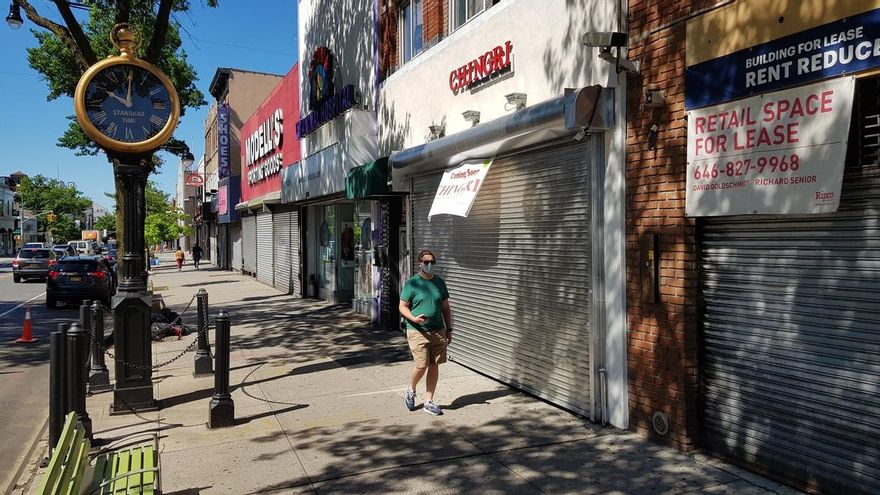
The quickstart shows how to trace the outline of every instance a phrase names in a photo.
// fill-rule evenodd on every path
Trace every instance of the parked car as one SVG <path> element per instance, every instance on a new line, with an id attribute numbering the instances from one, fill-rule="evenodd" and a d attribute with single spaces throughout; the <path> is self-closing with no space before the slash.
<path id="1" fill-rule="evenodd" d="M 67 244 L 72 246 L 80 255 L 84 255 L 91 256 L 95 254 L 95 253 L 90 242 L 85 240 L 78 240 L 76 241 L 71 241 Z"/>
<path id="2" fill-rule="evenodd" d="M 19 283 L 22 279 L 37 278 L 46 279 L 51 268 L 56 264 L 57 257 L 53 249 L 41 248 L 22 248 L 13 260 L 13 278 L 15 283 Z"/>
<path id="3" fill-rule="evenodd" d="M 52 247 L 53 251 L 55 251 L 57 258 L 68 256 L 72 256 L 78 255 L 76 251 L 72 246 L 65 244 L 60 244 Z"/>
<path id="4" fill-rule="evenodd" d="M 41 242 L 32 242 L 28 243 L 25 243 L 22 247 L 22 249 L 29 248 L 46 248 L 45 243 Z"/>
<path id="5" fill-rule="evenodd" d="M 114 275 L 106 261 L 101 256 L 70 256 L 58 261 L 49 273 L 46 290 L 46 305 L 50 308 L 56 307 L 58 301 L 73 302 L 79 302 L 85 299 L 99 300 L 108 307 L 115 290 Z"/>

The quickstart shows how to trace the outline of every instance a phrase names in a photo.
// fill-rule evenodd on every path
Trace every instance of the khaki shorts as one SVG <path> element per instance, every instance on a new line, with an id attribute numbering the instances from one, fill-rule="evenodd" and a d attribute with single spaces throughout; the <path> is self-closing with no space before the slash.
<path id="1" fill-rule="evenodd" d="M 431 364 L 444 364 L 447 360 L 447 342 L 445 330 L 423 332 L 412 330 L 407 330 L 407 338 L 416 366 L 420 368 L 424 368 Z"/>

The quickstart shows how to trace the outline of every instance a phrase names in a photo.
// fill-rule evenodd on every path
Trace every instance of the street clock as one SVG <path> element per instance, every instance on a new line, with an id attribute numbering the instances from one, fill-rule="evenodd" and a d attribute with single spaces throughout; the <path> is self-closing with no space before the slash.
<path id="1" fill-rule="evenodd" d="M 111 43 L 120 51 L 119 55 L 108 57 L 90 67 L 79 80 L 74 97 L 76 117 L 86 134 L 101 147 L 114 152 L 132 154 L 147 152 L 157 149 L 171 137 L 177 125 L 180 114 L 180 103 L 177 93 L 170 80 L 160 69 L 133 54 L 140 45 L 127 23 L 115 25 L 110 34 Z"/>

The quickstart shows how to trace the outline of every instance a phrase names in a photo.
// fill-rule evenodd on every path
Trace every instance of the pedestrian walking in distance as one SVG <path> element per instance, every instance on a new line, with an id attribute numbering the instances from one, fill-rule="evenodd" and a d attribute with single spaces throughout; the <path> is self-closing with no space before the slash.
<path id="1" fill-rule="evenodd" d="M 178 247 L 175 253 L 176 262 L 178 267 L 178 271 L 181 271 L 183 264 L 185 260 L 185 254 L 183 250 L 178 245 Z"/>
<path id="2" fill-rule="evenodd" d="M 202 249 L 196 242 L 191 249 L 191 253 L 194 266 L 196 270 L 199 270 L 200 261 L 202 257 Z"/>
<path id="3" fill-rule="evenodd" d="M 414 361 L 410 384 L 405 391 L 405 404 L 408 410 L 415 411 L 416 390 L 419 382 L 426 374 L 424 411 L 435 416 L 443 414 L 442 410 L 434 401 L 434 396 L 439 377 L 439 365 L 447 361 L 447 346 L 452 340 L 452 319 L 447 288 L 443 279 L 434 273 L 437 262 L 436 256 L 429 250 L 423 250 L 418 254 L 419 272 L 407 280 L 400 296 L 399 310 L 406 322 L 407 338 Z"/>

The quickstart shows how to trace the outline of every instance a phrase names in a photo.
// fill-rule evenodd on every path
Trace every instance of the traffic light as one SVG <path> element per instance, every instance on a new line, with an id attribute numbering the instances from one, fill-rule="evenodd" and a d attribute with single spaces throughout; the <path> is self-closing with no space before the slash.
<path id="1" fill-rule="evenodd" d="M 46 215 L 46 218 L 49 223 L 53 223 L 56 221 L 57 217 L 54 213 L 50 212 Z"/>

